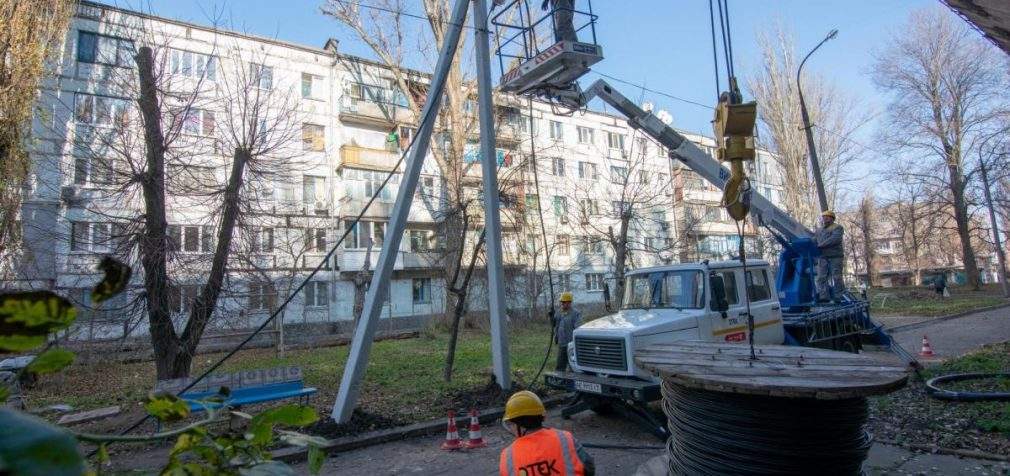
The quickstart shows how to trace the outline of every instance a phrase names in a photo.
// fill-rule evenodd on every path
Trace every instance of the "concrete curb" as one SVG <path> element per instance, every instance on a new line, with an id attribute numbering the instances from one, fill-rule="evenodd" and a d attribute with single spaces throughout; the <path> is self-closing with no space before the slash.
<path id="1" fill-rule="evenodd" d="M 446 427 L 446 418 L 417 423 L 405 426 L 374 431 L 363 434 L 336 438 L 331 440 L 321 449 L 328 454 L 342 452 L 417 436 L 422 436 L 444 432 Z M 303 461 L 307 458 L 308 449 L 299 447 L 288 447 L 272 452 L 273 459 L 291 463 Z M 478 421 L 482 424 L 490 423 L 499 419 L 504 413 L 504 407 L 497 407 L 478 413 Z M 549 408 L 555 406 L 563 401 L 568 395 L 556 395 L 543 399 L 544 404 Z M 457 426 L 461 428 L 467 428 L 469 424 L 469 414 L 457 417 Z"/>
<path id="2" fill-rule="evenodd" d="M 901 443 L 891 440 L 878 439 L 874 442 L 882 444 L 900 447 L 916 451 L 923 451 L 935 454 L 944 454 L 954 456 L 1005 462 L 1010 462 L 1010 456 L 1006 456 L 973 450 L 967 450 L 939 447 L 931 445 L 919 444 L 911 444 Z"/>
<path id="3" fill-rule="evenodd" d="M 884 329 L 886 332 L 891 333 L 908 331 L 924 327 L 936 323 L 943 322 L 960 318 L 977 313 L 986 312 L 1010 307 L 1010 302 L 1003 304 L 970 310 L 954 314 L 938 317 L 920 322 L 901 325 Z"/>

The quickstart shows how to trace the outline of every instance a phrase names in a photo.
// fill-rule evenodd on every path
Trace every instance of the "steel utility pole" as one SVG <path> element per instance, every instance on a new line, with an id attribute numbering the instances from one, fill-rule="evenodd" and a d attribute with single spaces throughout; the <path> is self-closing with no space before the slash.
<path id="1" fill-rule="evenodd" d="M 507 390 L 511 388 L 511 378 L 504 316 L 507 304 L 504 294 L 499 197 L 497 178 L 498 165 L 496 152 L 493 96 L 490 71 L 489 32 L 487 27 L 488 13 L 486 0 L 475 0 L 472 15 L 474 29 L 478 87 L 478 111 L 479 117 L 485 216 L 485 228 L 489 301 L 488 306 L 491 330 L 492 370 L 500 389 Z"/>
<path id="2" fill-rule="evenodd" d="M 833 28 L 821 42 L 804 57 L 798 69 L 796 82 L 800 101 L 802 120 L 803 120 L 811 166 L 812 173 L 814 178 L 820 209 L 823 212 L 829 209 L 816 150 L 812 129 L 806 105 L 804 99 L 801 86 L 801 75 L 802 69 L 808 58 L 827 41 L 836 37 L 839 31 Z"/>
<path id="3" fill-rule="evenodd" d="M 451 64 L 457 48 L 470 0 L 456 0 L 428 91 L 427 97 L 421 112 L 421 123 L 407 158 L 402 180 L 390 218 L 383 245 L 378 260 L 366 297 L 362 315 L 356 327 L 336 400 L 332 412 L 332 419 L 339 423 L 347 422 L 351 417 L 360 392 L 360 385 L 368 362 L 370 350 L 385 298 L 388 294 L 389 284 L 423 163 L 428 152 L 432 133 L 440 105 Z"/>
<path id="4" fill-rule="evenodd" d="M 984 195 L 990 218 L 994 242 L 994 246 L 998 260 L 998 276 L 1004 297 L 1010 297 L 1010 286 L 1008 286 L 1006 272 L 1006 260 L 998 228 L 998 223 L 994 212 L 986 164 L 984 159 L 980 161 L 980 169 L 983 185 Z"/>

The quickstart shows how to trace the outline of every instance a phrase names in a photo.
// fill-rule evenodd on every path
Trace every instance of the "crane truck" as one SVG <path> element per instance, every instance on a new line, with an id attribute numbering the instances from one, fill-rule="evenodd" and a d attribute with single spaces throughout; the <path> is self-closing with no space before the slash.
<path id="1" fill-rule="evenodd" d="M 588 409 L 602 413 L 616 411 L 639 421 L 660 438 L 669 436 L 664 423 L 653 417 L 643 404 L 660 399 L 659 379 L 634 364 L 635 350 L 652 344 L 682 340 L 746 342 L 750 339 L 749 315 L 753 316 L 753 335 L 755 344 L 782 344 L 818 347 L 857 353 L 865 342 L 888 348 L 911 364 L 915 359 L 893 341 L 870 317 L 868 303 L 847 294 L 837 303 L 818 303 L 814 287 L 814 269 L 819 253 L 811 231 L 760 194 L 749 191 L 750 213 L 756 223 L 769 231 L 782 247 L 776 269 L 762 260 L 685 263 L 639 269 L 626 273 L 620 311 L 586 323 L 575 329 L 573 340 L 567 348 L 571 371 L 545 373 L 546 385 L 579 394 L 575 404 L 562 410 L 563 417 Z M 626 116 L 629 125 L 656 140 L 668 150 L 670 156 L 723 190 L 731 172 L 684 136 L 632 102 L 601 78 L 583 93 L 583 102 L 599 98 Z"/>

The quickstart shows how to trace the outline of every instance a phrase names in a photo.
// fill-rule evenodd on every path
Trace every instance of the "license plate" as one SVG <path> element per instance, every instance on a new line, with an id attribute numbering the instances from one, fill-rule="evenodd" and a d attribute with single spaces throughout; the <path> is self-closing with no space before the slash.
<path id="1" fill-rule="evenodd" d="M 602 394 L 602 385 L 598 383 L 587 382 L 575 380 L 574 385 L 575 390 L 593 393 Z"/>

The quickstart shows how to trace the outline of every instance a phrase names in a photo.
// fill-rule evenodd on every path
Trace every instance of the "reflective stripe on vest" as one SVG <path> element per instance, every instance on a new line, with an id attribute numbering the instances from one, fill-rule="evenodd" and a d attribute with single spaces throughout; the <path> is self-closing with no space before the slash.
<path id="1" fill-rule="evenodd" d="M 500 458 L 500 475 L 505 476 L 523 475 L 528 476 L 555 475 L 578 476 L 584 475 L 584 467 L 577 455 L 574 439 L 571 434 L 565 431 L 545 428 L 519 438 L 502 451 Z"/>

